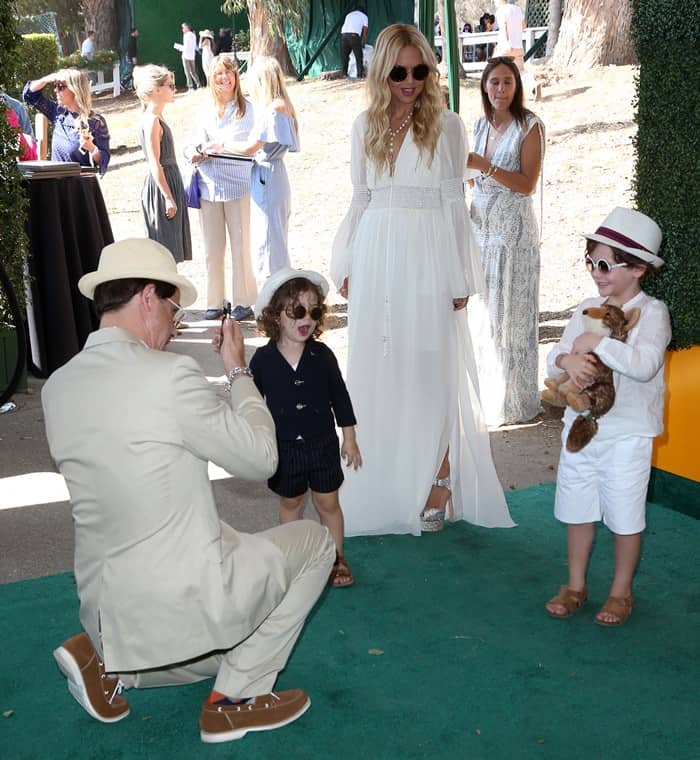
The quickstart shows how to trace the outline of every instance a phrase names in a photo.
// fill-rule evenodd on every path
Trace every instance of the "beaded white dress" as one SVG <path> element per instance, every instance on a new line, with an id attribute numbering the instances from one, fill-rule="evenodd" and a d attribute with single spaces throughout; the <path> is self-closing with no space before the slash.
<path id="1" fill-rule="evenodd" d="M 485 293 L 469 303 L 469 320 L 475 339 L 475 348 L 483 408 L 488 425 L 530 420 L 540 412 L 538 368 L 539 284 L 540 267 L 539 234 L 532 197 L 509 189 L 492 177 L 484 178 L 479 176 L 474 181 L 471 209 L 471 217 L 480 247 L 486 287 Z M 491 156 L 492 163 L 508 171 L 520 172 L 520 153 L 522 142 L 533 127 L 539 125 L 542 142 L 544 138 L 544 125 L 534 114 L 528 114 L 524 129 L 514 120 L 507 128 Z M 475 124 L 474 150 L 481 155 L 485 154 L 488 135 L 488 122 L 483 116 Z"/>
<path id="2" fill-rule="evenodd" d="M 479 256 L 464 201 L 462 176 L 466 153 L 466 137 L 460 117 L 444 111 L 441 135 L 432 165 L 420 154 L 409 129 L 398 155 L 393 176 L 368 165 L 364 149 L 366 114 L 361 114 L 353 124 L 351 171 L 354 192 L 352 204 L 335 238 L 330 273 L 337 287 L 349 276 L 349 321 L 348 386 L 357 419 L 357 436 L 364 464 L 357 472 L 348 469 L 340 494 L 347 535 L 402 533 L 420 534 L 419 516 L 444 455 L 449 445 L 455 518 L 490 527 L 513 526 L 493 464 L 489 439 L 479 404 L 476 371 L 465 311 L 454 312 L 451 299 L 471 295 L 483 287 Z"/>

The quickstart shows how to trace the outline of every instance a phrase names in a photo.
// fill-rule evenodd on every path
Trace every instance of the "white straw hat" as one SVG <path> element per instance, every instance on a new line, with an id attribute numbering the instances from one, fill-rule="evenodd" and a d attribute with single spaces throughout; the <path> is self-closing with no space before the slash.
<path id="1" fill-rule="evenodd" d="M 325 299 L 329 289 L 328 281 L 320 274 L 311 270 L 292 269 L 287 267 L 278 271 L 273 274 L 266 280 L 261 289 L 255 304 L 254 310 L 256 318 L 261 318 L 263 310 L 270 302 L 275 292 L 284 284 L 293 279 L 300 278 L 304 278 L 315 284 L 320 288 Z"/>
<path id="2" fill-rule="evenodd" d="M 121 279 L 140 278 L 155 282 L 165 282 L 173 285 L 180 290 L 180 304 L 183 308 L 191 305 L 196 301 L 197 291 L 191 281 L 177 272 L 175 260 L 169 250 L 158 242 L 145 238 L 122 240 L 105 246 L 101 253 L 97 270 L 82 276 L 78 283 L 79 291 L 89 299 L 93 299 L 95 288 L 102 283 Z"/>
<path id="3" fill-rule="evenodd" d="M 616 207 L 606 218 L 594 233 L 583 235 L 587 239 L 607 245 L 621 250 L 647 262 L 655 268 L 663 267 L 664 261 L 657 255 L 662 241 L 662 230 L 653 220 L 641 212 L 626 208 Z"/>

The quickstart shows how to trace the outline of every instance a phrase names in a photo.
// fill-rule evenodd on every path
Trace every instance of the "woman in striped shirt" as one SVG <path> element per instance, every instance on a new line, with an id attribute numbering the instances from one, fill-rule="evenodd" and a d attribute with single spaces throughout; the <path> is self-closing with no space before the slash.
<path id="1" fill-rule="evenodd" d="M 250 251 L 250 185 L 251 161 L 231 158 L 232 142 L 247 140 L 254 121 L 252 104 L 242 96 L 237 65 L 232 57 L 222 55 L 214 58 L 208 70 L 208 82 L 213 101 L 212 106 L 204 115 L 185 151 L 185 156 L 197 167 L 200 196 L 200 219 L 204 243 L 208 278 L 206 319 L 216 319 L 221 316 L 223 300 L 226 296 L 225 277 L 226 236 L 228 232 L 232 258 L 232 282 L 230 300 L 235 306 L 231 316 L 239 320 L 253 318 L 251 307 L 257 296 L 256 282 L 253 275 Z"/>

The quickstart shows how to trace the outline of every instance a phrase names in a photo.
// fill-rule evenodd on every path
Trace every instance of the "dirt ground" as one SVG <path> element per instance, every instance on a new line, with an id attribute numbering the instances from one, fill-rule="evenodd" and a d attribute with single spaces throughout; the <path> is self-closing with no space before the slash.
<path id="1" fill-rule="evenodd" d="M 577 76 L 535 66 L 531 67 L 542 87 L 542 99 L 529 105 L 546 124 L 540 299 L 540 370 L 543 374 L 544 357 L 574 308 L 583 298 L 595 293 L 583 266 L 581 234 L 599 223 L 612 207 L 632 202 L 634 117 L 633 106 L 635 68 L 606 66 Z M 289 235 L 293 265 L 317 269 L 328 275 L 332 239 L 350 202 L 349 135 L 352 120 L 364 106 L 364 85 L 352 80 L 290 82 L 290 94 L 300 117 L 302 151 L 286 158 L 294 203 Z M 110 168 L 101 183 L 116 239 L 144 234 L 139 198 L 146 166 L 135 134 L 141 108 L 133 95 L 123 95 L 119 98 L 97 97 L 94 107 L 106 117 L 111 133 L 113 152 Z M 556 410 L 547 410 L 530 424 L 495 430 L 491 436 L 497 468 L 505 490 L 554 480 L 559 447 L 560 415 Z M 19 416 L 10 424 L 9 415 L 0 417 L 0 434 L 4 450 L 14 452 L 8 475 L 36 471 L 25 442 L 43 437 L 38 396 L 16 395 Z M 198 212 L 190 210 L 195 259 L 182 265 L 180 270 L 194 281 L 201 295 L 187 318 L 193 329 L 184 333 L 174 350 L 200 349 L 207 344 L 212 324 L 201 322 L 206 275 Z M 179 93 L 164 115 L 172 126 L 179 151 L 184 147 L 203 107 L 209 104 L 210 92 L 202 90 L 192 93 Z M 344 301 L 332 292 L 333 318 L 324 338 L 345 364 L 347 333 Z M 477 77 L 473 76 L 462 84 L 461 113 L 469 133 L 481 110 Z M 251 323 L 247 323 L 246 336 L 251 349 L 260 342 Z M 205 373 L 218 375 L 216 366 L 206 361 Z M 47 469 L 45 452 L 41 457 L 41 469 Z M 20 422 L 23 417 L 31 428 L 28 432 Z M 32 380 L 35 392 L 40 384 Z"/>

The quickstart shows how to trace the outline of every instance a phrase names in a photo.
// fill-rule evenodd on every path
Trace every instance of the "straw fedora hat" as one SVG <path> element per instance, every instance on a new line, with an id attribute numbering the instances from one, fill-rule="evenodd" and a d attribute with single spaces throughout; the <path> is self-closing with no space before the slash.
<path id="1" fill-rule="evenodd" d="M 101 253 L 97 270 L 82 276 L 78 283 L 79 291 L 89 299 L 93 299 L 95 288 L 102 283 L 120 279 L 139 278 L 172 284 L 180 290 L 180 305 L 185 308 L 193 304 L 197 297 L 197 291 L 191 281 L 177 272 L 176 263 L 170 251 L 158 242 L 144 238 L 122 240 L 105 246 Z"/>
<path id="2" fill-rule="evenodd" d="M 664 261 L 657 255 L 662 241 L 662 230 L 651 218 L 636 210 L 620 207 L 616 207 L 606 218 L 594 233 L 583 235 L 587 239 L 607 245 L 621 250 L 647 262 L 655 268 L 663 267 Z"/>
<path id="3" fill-rule="evenodd" d="M 320 274 L 311 270 L 294 269 L 286 267 L 274 273 L 266 280 L 261 289 L 254 307 L 255 315 L 258 319 L 262 317 L 262 313 L 265 307 L 268 306 L 275 292 L 284 284 L 293 279 L 300 278 L 304 278 L 319 286 L 324 297 L 327 295 L 329 288 L 328 280 Z"/>
<path id="4" fill-rule="evenodd" d="M 214 34 L 211 30 L 207 29 L 200 31 L 200 40 L 206 38 L 210 38 L 213 42 L 214 38 Z"/>

